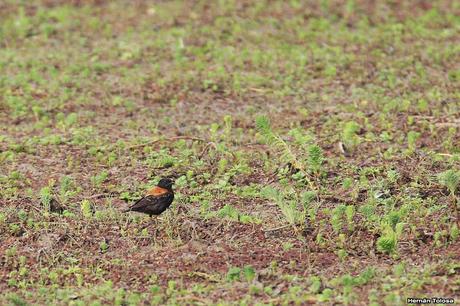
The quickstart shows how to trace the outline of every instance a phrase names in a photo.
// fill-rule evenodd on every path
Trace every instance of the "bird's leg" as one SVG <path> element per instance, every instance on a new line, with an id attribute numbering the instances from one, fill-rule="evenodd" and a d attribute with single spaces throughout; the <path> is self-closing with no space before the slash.
<path id="1" fill-rule="evenodd" d="M 151 220 L 154 220 L 150 223 L 152 224 L 156 224 L 153 227 L 153 232 L 154 230 L 153 236 L 153 240 L 155 245 L 156 244 L 157 228 L 157 219 L 156 217 L 158 216 L 151 215 Z"/>
<path id="2" fill-rule="evenodd" d="M 152 215 L 151 214 L 150 219 L 151 220 L 150 224 L 155 224 L 156 225 L 157 218 L 155 217 L 157 216 Z M 156 226 L 154 227 L 156 228 Z"/>
<path id="3" fill-rule="evenodd" d="M 143 230 L 151 226 L 154 222 L 153 220 L 152 222 L 152 217 L 154 216 L 150 215 L 150 220 L 146 225 L 142 226 L 141 230 Z"/>
<path id="4" fill-rule="evenodd" d="M 150 220 L 147 225 L 143 227 L 143 229 L 149 227 L 154 224 L 156 223 L 156 218 L 153 217 L 155 217 L 154 215 L 150 215 Z"/>

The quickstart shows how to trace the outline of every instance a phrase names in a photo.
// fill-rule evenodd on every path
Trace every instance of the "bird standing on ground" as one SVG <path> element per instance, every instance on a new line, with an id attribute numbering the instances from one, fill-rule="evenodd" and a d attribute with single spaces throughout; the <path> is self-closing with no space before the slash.
<path id="1" fill-rule="evenodd" d="M 162 178 L 159 182 L 157 186 L 148 191 L 146 195 L 142 198 L 137 201 L 129 208 L 122 212 L 128 212 L 132 211 L 139 212 L 147 214 L 152 217 L 154 215 L 159 215 L 163 212 L 170 206 L 174 199 L 174 193 L 171 186 L 175 183 L 171 179 L 167 178 Z"/>

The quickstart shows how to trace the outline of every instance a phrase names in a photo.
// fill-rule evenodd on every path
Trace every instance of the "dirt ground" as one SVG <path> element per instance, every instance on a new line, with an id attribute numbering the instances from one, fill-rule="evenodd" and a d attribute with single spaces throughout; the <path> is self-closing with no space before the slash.
<path id="1" fill-rule="evenodd" d="M 303 305 L 307 304 L 346 305 L 406 305 L 406 298 L 441 297 L 460 300 L 459 186 L 460 136 L 460 6 L 454 1 L 172 1 L 39 0 L 24 2 L 0 1 L 0 305 Z M 174 177 L 175 199 L 171 208 L 157 218 L 122 211 L 162 177 Z"/>

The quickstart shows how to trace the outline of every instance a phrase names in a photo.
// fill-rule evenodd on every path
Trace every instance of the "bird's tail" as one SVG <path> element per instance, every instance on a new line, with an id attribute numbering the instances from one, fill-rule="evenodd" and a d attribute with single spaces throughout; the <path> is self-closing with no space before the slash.
<path id="1" fill-rule="evenodd" d="M 122 213 L 126 213 L 132 211 L 132 210 L 133 209 L 130 208 L 122 210 Z"/>

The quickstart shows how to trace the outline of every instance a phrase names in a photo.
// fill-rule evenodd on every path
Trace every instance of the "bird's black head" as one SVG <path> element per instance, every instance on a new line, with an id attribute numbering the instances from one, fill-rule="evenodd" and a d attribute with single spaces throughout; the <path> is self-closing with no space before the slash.
<path id="1" fill-rule="evenodd" d="M 158 185 L 159 187 L 164 188 L 170 190 L 172 189 L 172 185 L 174 184 L 174 181 L 169 178 L 163 178 L 159 181 Z"/>

